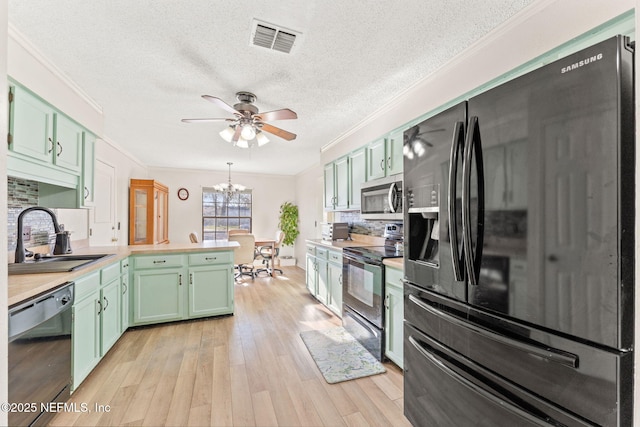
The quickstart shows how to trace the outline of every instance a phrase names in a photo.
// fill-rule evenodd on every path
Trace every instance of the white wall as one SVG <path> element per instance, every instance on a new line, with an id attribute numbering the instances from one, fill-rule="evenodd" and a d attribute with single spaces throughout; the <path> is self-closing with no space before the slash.
<path id="1" fill-rule="evenodd" d="M 320 225 L 323 220 L 323 169 L 322 165 L 318 164 L 296 176 L 297 181 L 296 190 L 296 198 L 298 205 L 300 222 L 299 226 L 300 230 L 300 235 L 297 240 L 295 254 L 297 265 L 305 269 L 305 261 L 306 247 L 304 243 L 305 239 L 313 239 L 321 237 L 321 229 Z"/>
<path id="2" fill-rule="evenodd" d="M 171 242 L 189 242 L 188 234 L 195 230 L 201 237 L 202 223 L 202 188 L 211 186 L 228 181 L 228 171 L 214 171 L 188 170 L 164 168 L 149 168 L 149 178 L 152 178 L 169 187 L 169 238 Z M 234 172 L 232 167 L 231 174 L 232 183 L 241 184 L 253 190 L 253 221 L 252 225 L 253 233 L 258 237 L 270 237 L 275 236 L 278 224 L 279 208 L 282 203 L 286 201 L 296 203 L 296 195 L 295 190 L 296 180 L 290 176 L 268 175 Z M 180 201 L 177 196 L 177 190 L 182 187 L 187 188 L 190 195 L 187 201 Z M 292 249 L 285 247 L 280 250 L 282 255 L 292 255 Z"/>

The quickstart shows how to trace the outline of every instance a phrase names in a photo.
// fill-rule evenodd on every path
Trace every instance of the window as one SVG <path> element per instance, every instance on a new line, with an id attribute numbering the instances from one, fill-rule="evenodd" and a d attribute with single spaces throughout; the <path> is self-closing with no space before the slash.
<path id="1" fill-rule="evenodd" d="M 202 235 L 204 240 L 226 240 L 228 237 L 228 230 L 233 229 L 244 229 L 251 232 L 252 218 L 252 194 L 250 189 L 235 193 L 230 198 L 223 192 L 217 191 L 212 188 L 203 188 L 202 210 L 203 220 Z"/>

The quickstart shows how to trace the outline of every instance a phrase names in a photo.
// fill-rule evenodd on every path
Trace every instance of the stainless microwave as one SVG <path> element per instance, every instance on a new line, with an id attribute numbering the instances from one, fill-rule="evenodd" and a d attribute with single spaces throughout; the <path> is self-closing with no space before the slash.
<path id="1" fill-rule="evenodd" d="M 361 217 L 364 219 L 394 220 L 403 219 L 402 192 L 403 185 L 402 178 L 402 174 L 398 174 L 368 182 L 362 184 L 361 189 Z"/>

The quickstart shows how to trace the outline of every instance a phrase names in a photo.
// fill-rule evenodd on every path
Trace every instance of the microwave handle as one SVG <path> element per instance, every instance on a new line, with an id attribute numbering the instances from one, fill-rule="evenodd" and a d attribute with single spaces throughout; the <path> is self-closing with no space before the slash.
<path id="1" fill-rule="evenodd" d="M 396 213 L 396 209 L 397 193 L 397 187 L 395 182 L 390 185 L 388 193 L 388 200 L 389 208 L 391 213 Z"/>

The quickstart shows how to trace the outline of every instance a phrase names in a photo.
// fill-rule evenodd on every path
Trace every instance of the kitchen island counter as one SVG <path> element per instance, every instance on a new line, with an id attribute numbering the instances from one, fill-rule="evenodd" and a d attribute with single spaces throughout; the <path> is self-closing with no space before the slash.
<path id="1" fill-rule="evenodd" d="M 237 242 L 221 241 L 206 241 L 201 243 L 180 243 L 156 245 L 122 246 L 88 247 L 75 250 L 73 255 L 106 254 L 114 255 L 74 271 L 57 273 L 24 274 L 8 276 L 8 305 L 10 306 L 52 289 L 67 282 L 72 281 L 91 272 L 105 267 L 131 255 L 200 252 L 220 251 L 232 249 L 239 246 Z"/>

